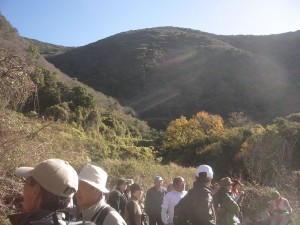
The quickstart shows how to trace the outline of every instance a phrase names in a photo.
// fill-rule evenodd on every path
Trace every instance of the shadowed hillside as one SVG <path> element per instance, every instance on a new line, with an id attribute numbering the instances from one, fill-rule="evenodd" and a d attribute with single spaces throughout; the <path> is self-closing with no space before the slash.
<path id="1" fill-rule="evenodd" d="M 75 48 L 63 54 L 50 57 L 47 59 L 63 71 L 76 77 L 81 81 L 106 94 L 115 97 L 123 103 L 130 106 L 144 119 L 157 128 L 164 128 L 169 121 L 182 115 L 190 116 L 202 110 L 218 114 L 226 118 L 230 112 L 243 112 L 259 122 L 266 122 L 276 116 L 300 111 L 299 93 L 300 95 L 298 68 L 296 63 L 296 57 L 300 52 L 296 47 L 300 37 L 294 33 L 261 37 L 249 36 L 219 36 L 189 29 L 169 27 L 156 28 L 125 32 L 113 36 L 82 47 Z M 290 52 L 290 47 L 283 44 L 292 37 L 294 38 L 293 53 Z M 259 46 L 268 45 L 267 51 Z M 271 44 L 277 39 L 281 39 L 275 44 Z"/>
<path id="2" fill-rule="evenodd" d="M 153 148 L 154 142 L 152 137 L 156 132 L 149 127 L 145 122 L 140 120 L 129 114 L 134 114 L 133 110 L 127 107 L 123 107 L 114 99 L 94 90 L 62 73 L 44 59 L 40 54 L 36 46 L 32 45 L 32 41 L 28 41 L 19 36 L 17 31 L 0 15 L 0 41 L 1 45 L 0 52 L 0 116 L 3 128 L 0 124 L 0 132 L 2 143 L 0 143 L 0 152 L 2 152 L 2 146 L 6 152 L 16 148 L 10 146 L 7 147 L 5 139 L 17 140 L 17 138 L 6 138 L 6 133 L 14 135 L 17 132 L 7 132 L 5 123 L 9 120 L 6 117 L 10 111 L 17 112 L 27 120 L 33 119 L 32 126 L 39 126 L 45 123 L 54 124 L 58 123 L 58 129 L 65 126 L 69 126 L 85 137 L 80 143 L 87 143 L 82 145 L 83 152 L 89 152 L 89 157 L 94 159 L 99 158 L 110 157 L 127 159 L 132 157 L 138 159 L 148 157 L 154 159 Z M 12 121 L 12 125 L 7 128 L 8 130 L 19 125 Z M 43 48 L 47 45 L 52 49 L 53 45 L 41 43 Z M 27 135 L 23 138 L 27 140 Z M 13 145 L 17 143 L 14 140 Z"/>

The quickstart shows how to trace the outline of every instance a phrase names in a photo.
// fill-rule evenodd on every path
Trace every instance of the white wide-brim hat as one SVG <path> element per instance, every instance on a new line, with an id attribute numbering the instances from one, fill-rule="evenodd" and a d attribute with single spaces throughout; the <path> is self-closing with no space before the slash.
<path id="1" fill-rule="evenodd" d="M 108 176 L 106 172 L 101 168 L 97 166 L 89 164 L 88 164 L 83 167 L 78 176 L 80 180 L 85 182 L 96 188 L 102 192 L 104 193 L 108 193 L 109 191 L 106 187 L 107 178 Z"/>

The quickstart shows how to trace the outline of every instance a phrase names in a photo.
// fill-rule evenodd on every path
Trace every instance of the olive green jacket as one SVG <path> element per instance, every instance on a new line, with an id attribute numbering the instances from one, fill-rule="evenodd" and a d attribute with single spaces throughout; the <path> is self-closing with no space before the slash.
<path id="1" fill-rule="evenodd" d="M 238 220 L 237 219 L 236 215 L 238 215 L 240 211 L 240 209 L 238 205 L 232 198 L 229 192 L 225 189 L 221 188 L 216 194 L 215 197 L 218 197 L 220 201 L 219 200 L 219 205 L 220 206 L 216 207 L 217 215 L 217 224 L 220 225 L 237 225 Z"/>

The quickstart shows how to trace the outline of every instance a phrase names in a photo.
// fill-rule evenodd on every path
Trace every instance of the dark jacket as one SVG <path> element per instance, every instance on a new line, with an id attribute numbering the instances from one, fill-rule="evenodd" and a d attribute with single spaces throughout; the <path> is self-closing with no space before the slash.
<path id="1" fill-rule="evenodd" d="M 174 225 L 187 225 L 185 224 L 194 225 L 216 225 L 216 220 L 215 213 L 213 205 L 213 199 L 210 188 L 204 187 L 200 182 L 195 182 L 194 187 L 190 190 L 188 192 L 179 202 L 175 207 L 174 212 Z"/>
<path id="2" fill-rule="evenodd" d="M 161 207 L 163 200 L 164 197 L 167 192 L 166 188 L 163 187 L 159 190 L 156 189 L 155 186 L 153 186 L 147 191 L 145 201 L 145 210 L 146 214 L 150 216 L 153 215 L 161 215 Z"/>
<path id="3" fill-rule="evenodd" d="M 23 225 L 38 224 L 38 223 L 43 221 L 43 223 L 48 224 L 54 224 L 52 217 L 52 216 L 54 212 L 50 211 L 42 210 L 37 211 L 24 213 L 13 214 L 8 216 L 9 219 L 12 225 Z M 58 223 L 61 224 L 65 224 L 63 223 Z"/>
<path id="4" fill-rule="evenodd" d="M 109 193 L 109 195 L 107 203 L 117 211 L 123 218 L 124 216 L 125 208 L 127 200 L 127 199 L 124 193 L 122 193 L 119 189 L 115 189 Z"/>
<path id="5" fill-rule="evenodd" d="M 240 210 L 238 205 L 232 198 L 229 191 L 226 189 L 221 187 L 215 194 L 214 197 L 214 205 L 216 209 L 217 213 L 217 217 L 218 225 L 236 225 L 238 221 L 237 216 Z"/>
<path id="6" fill-rule="evenodd" d="M 13 214 L 8 216 L 9 219 L 12 225 L 63 225 L 70 224 L 70 225 L 73 223 L 68 223 L 62 219 L 64 217 L 63 213 L 57 213 L 50 211 L 44 210 L 40 210 L 38 211 L 23 213 Z M 82 224 L 91 225 L 95 225 L 96 224 L 90 222 L 80 223 L 79 221 L 78 225 Z"/>

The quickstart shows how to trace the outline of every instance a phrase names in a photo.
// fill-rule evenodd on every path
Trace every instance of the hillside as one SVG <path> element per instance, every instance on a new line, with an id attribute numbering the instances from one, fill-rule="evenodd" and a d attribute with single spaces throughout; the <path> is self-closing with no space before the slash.
<path id="1" fill-rule="evenodd" d="M 98 91 L 96 91 L 92 88 L 80 82 L 76 79 L 73 79 L 69 76 L 65 74 L 55 67 L 45 59 L 42 55 L 46 55 L 50 51 L 52 55 L 55 52 L 62 52 L 70 48 L 68 47 L 58 46 L 50 44 L 37 41 L 32 39 L 24 38 L 20 37 L 17 30 L 11 26 L 11 24 L 6 20 L 4 16 L 0 14 L 0 38 L 1 48 L 8 50 L 24 59 L 28 65 L 34 64 L 39 67 L 42 67 L 56 74 L 57 75 L 57 79 L 63 82 L 72 87 L 79 85 L 87 89 L 88 92 L 93 95 L 96 101 L 98 106 L 104 110 L 109 108 L 114 109 L 122 114 L 125 112 L 130 112 L 133 114 L 135 113 L 127 107 L 123 108 L 117 100 Z"/>
<path id="2" fill-rule="evenodd" d="M 28 41 L 32 46 L 36 46 L 38 49 L 40 54 L 45 57 L 47 56 L 51 56 L 64 53 L 65 52 L 73 48 L 74 47 L 68 47 L 56 45 L 39 41 L 38 40 L 26 38 L 24 36 L 24 39 Z"/>
<path id="3" fill-rule="evenodd" d="M 41 56 L 37 47 L 32 45 L 33 42 L 22 38 L 0 13 L 0 41 L 1 45 L 0 52 L 0 116 L 1 120 L 0 129 L 1 140 L 0 145 L 0 152 L 14 152 L 18 143 L 18 136 L 22 136 L 20 140 L 23 146 L 22 151 L 28 150 L 28 142 L 33 132 L 34 136 L 40 133 L 33 130 L 46 132 L 44 128 L 52 124 L 56 124 L 56 130 L 62 129 L 70 139 L 74 138 L 74 132 L 78 134 L 81 144 L 77 146 L 79 156 L 82 152 L 89 158 L 93 160 L 109 157 L 117 159 L 141 159 L 154 160 L 154 154 L 153 149 L 155 132 L 143 121 L 139 120 L 133 116 L 134 112 L 131 108 L 121 106 L 118 101 L 95 90 L 62 73 L 50 64 Z M 72 146 L 72 144 L 68 144 L 56 137 L 58 152 L 64 149 L 68 151 L 65 145 Z M 48 151 L 51 146 L 45 147 L 38 145 L 35 154 L 42 149 Z M 24 136 L 14 130 L 19 128 L 23 132 Z M 43 43 L 43 49 L 47 45 L 52 49 L 53 46 Z M 70 126 L 68 132 L 62 128 Z M 40 142 L 45 142 L 44 136 Z M 12 141 L 12 145 L 6 145 Z M 18 161 L 18 157 L 12 159 Z M 12 157 L 8 154 L 8 159 Z"/>
<path id="4" fill-rule="evenodd" d="M 190 116 L 202 110 L 220 115 L 226 118 L 230 112 L 243 112 L 255 120 L 264 123 L 277 116 L 300 111 L 299 86 L 299 67 L 296 62 L 299 54 L 299 33 L 290 33 L 282 35 L 274 35 L 262 37 L 248 36 L 220 36 L 189 29 L 170 27 L 162 27 L 125 32 L 98 41 L 85 46 L 72 49 L 62 54 L 46 58 L 58 68 L 92 87 L 118 99 L 122 103 L 130 106 L 144 119 L 157 128 L 164 128 L 169 121 L 182 115 Z M 292 41 L 292 46 L 285 44 Z M 268 46 L 264 49 L 260 46 Z"/>
<path id="5" fill-rule="evenodd" d="M 9 224 L 5 216 L 11 213 L 19 207 L 21 203 L 22 186 L 17 177 L 13 175 L 16 167 L 25 166 L 32 166 L 43 160 L 50 158 L 59 158 L 69 161 L 77 170 L 88 162 L 103 166 L 101 162 L 111 159 L 111 163 L 126 162 L 142 165 L 144 161 L 155 166 L 156 162 L 154 149 L 156 132 L 149 127 L 144 121 L 139 120 L 133 116 L 134 112 L 129 108 L 121 106 L 118 101 L 99 92 L 62 73 L 42 57 L 37 46 L 32 45 L 32 41 L 22 38 L 4 17 L 0 14 L 0 136 L 0 170 L 1 174 L 0 179 L 3 187 L 0 191 L 0 224 Z M 110 178 L 113 184 L 121 169 L 114 168 Z"/>
<path id="6" fill-rule="evenodd" d="M 187 189 L 192 188 L 195 168 L 186 168 L 179 165 L 194 167 L 204 163 L 211 165 L 214 170 L 214 182 L 225 176 L 242 178 L 247 196 L 242 208 L 244 217 L 255 222 L 258 214 L 265 210 L 270 199 L 270 191 L 277 187 L 290 201 L 295 213 L 292 218 L 298 225 L 300 208 L 298 198 L 297 181 L 300 177 L 299 168 L 300 113 L 277 118 L 267 125 L 256 124 L 242 113 L 232 114 L 227 122 L 222 117 L 204 112 L 198 112 L 191 117 L 180 117 L 171 121 L 166 130 L 158 133 L 144 122 L 131 115 L 135 112 L 127 107 L 122 107 L 116 100 L 90 88 L 62 73 L 46 61 L 40 53 L 47 52 L 54 53 L 66 50 L 63 46 L 54 46 L 50 44 L 22 38 L 14 28 L 0 15 L 0 138 L 0 178 L 2 187 L 0 191 L 0 224 L 9 224 L 6 215 L 18 210 L 22 201 L 22 183 L 13 174 L 17 166 L 33 166 L 42 160 L 49 158 L 60 158 L 68 161 L 78 170 L 86 163 L 98 164 L 109 173 L 108 185 L 111 189 L 115 184 L 115 179 L 121 177 L 132 178 L 147 190 L 152 184 L 154 176 L 161 175 L 165 180 L 166 186 L 176 176 L 181 175 L 187 180 Z M 162 105 L 171 102 L 191 87 L 196 97 L 200 94 L 193 83 L 201 79 L 203 92 L 212 88 L 211 93 L 224 94 L 235 85 L 248 91 L 249 87 L 242 82 L 249 82 L 255 94 L 262 94 L 253 81 L 262 82 L 264 77 L 256 71 L 261 71 L 275 77 L 281 74 L 269 74 L 267 70 L 277 66 L 267 61 L 258 62 L 253 52 L 240 50 L 207 34 L 195 31 L 191 39 L 197 47 L 193 54 L 182 50 L 186 57 L 176 58 L 175 45 L 169 46 L 169 52 L 173 51 L 175 59 L 169 56 L 169 65 L 164 61 L 166 56 L 163 51 L 151 52 L 140 60 L 156 58 L 149 67 L 156 77 L 144 78 L 157 85 L 158 91 L 145 100 L 145 107 L 139 111 L 155 108 L 158 103 Z M 237 60 L 249 77 L 242 77 L 233 83 L 231 75 L 237 73 L 237 69 L 232 69 Z M 199 73 L 187 73 L 185 77 L 180 76 L 179 65 L 189 67 L 193 72 L 199 63 L 204 67 Z M 215 85 L 215 71 L 206 65 L 212 65 L 227 72 L 225 77 L 218 75 L 219 81 Z M 124 69 L 131 67 L 130 60 L 135 59 L 133 54 L 131 59 L 123 58 L 127 65 L 120 62 L 119 66 Z M 169 82 L 168 89 L 164 89 L 160 84 L 171 80 L 165 75 L 176 79 Z M 280 82 L 268 86 L 269 82 L 265 80 L 265 88 L 280 87 Z M 229 83 L 221 89 L 213 89 L 220 86 L 225 80 Z M 263 97 L 272 99 L 275 97 L 271 94 Z M 175 115 L 170 113 L 164 121 Z M 208 56 L 217 62 L 204 59 Z M 237 102 L 243 96 L 235 96 Z M 181 83 L 185 85 L 186 90 L 182 89 Z M 170 28 L 170 32 L 174 33 L 174 28 Z M 262 114 L 261 110 L 253 113 Z M 164 71 L 163 75 L 155 73 Z M 151 29 L 146 38 L 152 33 Z M 167 42 L 160 45 L 166 46 Z"/>

